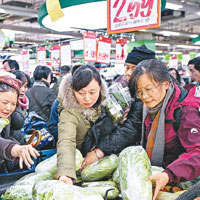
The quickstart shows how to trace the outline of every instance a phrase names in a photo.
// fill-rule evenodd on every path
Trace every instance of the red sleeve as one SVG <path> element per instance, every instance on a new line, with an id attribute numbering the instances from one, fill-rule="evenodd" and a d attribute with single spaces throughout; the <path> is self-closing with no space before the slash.
<path id="1" fill-rule="evenodd" d="M 186 151 L 186 152 L 180 155 L 177 160 L 176 160 L 170 164 L 166 167 L 165 172 L 169 174 L 170 182 L 179 182 L 189 180 L 191 180 L 199 176 L 200 176 L 200 114 L 197 108 L 196 108 L 189 106 L 185 106 L 182 111 L 181 117 L 181 121 L 180 126 L 177 132 L 177 134 L 182 145 Z"/>

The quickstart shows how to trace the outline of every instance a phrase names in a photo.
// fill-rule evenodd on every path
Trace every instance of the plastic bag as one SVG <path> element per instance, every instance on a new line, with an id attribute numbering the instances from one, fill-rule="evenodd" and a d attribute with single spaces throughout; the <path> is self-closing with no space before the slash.
<path id="1" fill-rule="evenodd" d="M 109 87 L 109 95 L 105 102 L 106 106 L 105 107 L 108 114 L 112 119 L 114 123 L 118 123 L 119 121 L 123 119 L 124 113 L 126 109 L 130 106 L 132 100 L 130 95 L 128 87 L 124 88 L 122 86 L 120 83 L 117 83 Z"/>
<path id="2" fill-rule="evenodd" d="M 145 150 L 140 146 L 131 146 L 133 147 L 128 147 L 121 152 L 119 156 L 119 166 L 120 182 L 121 192 L 123 199 L 130 200 L 134 199 L 141 200 L 152 200 L 152 185 L 151 181 L 146 180 L 151 174 L 151 166 L 150 161 Z"/>
<path id="3" fill-rule="evenodd" d="M 11 186 L 5 193 L 5 194 L 1 196 L 3 199 L 8 200 L 6 199 L 10 200 L 12 199 L 19 200 L 30 200 L 34 199 L 32 197 L 32 187 L 34 186 L 30 185 L 14 185 L 16 186 Z"/>
<path id="4" fill-rule="evenodd" d="M 51 157 L 41 162 L 36 166 L 35 170 L 37 173 L 44 172 L 48 172 L 52 174 L 52 175 L 56 174 L 57 170 L 57 154 L 56 154 Z M 80 169 L 83 159 L 83 157 L 81 153 L 77 148 L 76 151 L 76 171 Z"/>
<path id="5" fill-rule="evenodd" d="M 118 157 L 116 155 L 112 154 L 113 155 L 107 156 L 92 164 L 88 166 L 81 172 L 82 180 L 85 181 L 92 181 L 101 180 L 103 178 L 107 177 L 107 176 L 112 174 L 112 173 L 118 166 Z"/>
<path id="6" fill-rule="evenodd" d="M 103 199 L 99 193 L 92 191 L 91 190 L 68 184 L 66 184 L 60 181 L 56 180 L 51 180 L 49 181 L 43 181 L 34 186 L 33 191 L 33 195 L 34 199 L 47 200 L 65 200 L 63 199 L 72 200 L 103 200 Z"/>
<path id="7" fill-rule="evenodd" d="M 110 181 L 100 181 L 98 182 L 90 182 L 84 183 L 83 182 L 82 187 L 87 187 L 87 188 L 97 192 L 103 197 L 107 196 L 107 199 L 111 199 L 116 198 L 119 194 L 119 189 L 118 191 L 117 186 L 114 182 Z"/>

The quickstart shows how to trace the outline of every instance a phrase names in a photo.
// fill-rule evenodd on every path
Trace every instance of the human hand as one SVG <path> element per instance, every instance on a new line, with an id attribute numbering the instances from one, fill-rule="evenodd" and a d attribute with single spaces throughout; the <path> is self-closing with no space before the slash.
<path id="1" fill-rule="evenodd" d="M 60 176 L 58 180 L 59 180 L 65 183 L 72 184 L 73 186 L 73 182 L 71 178 L 66 176 Z"/>
<path id="2" fill-rule="evenodd" d="M 154 193 L 153 200 L 156 200 L 158 194 L 160 190 L 164 188 L 168 182 L 169 181 L 169 177 L 167 173 L 163 172 L 160 173 L 149 177 L 148 180 L 153 181 L 153 179 L 156 183 L 156 187 Z"/>
<path id="3" fill-rule="evenodd" d="M 81 169 L 81 171 L 87 166 L 99 160 L 99 159 L 104 157 L 104 153 L 99 149 L 95 149 L 94 151 L 88 152 L 83 162 L 82 163 L 80 171 Z"/>
<path id="4" fill-rule="evenodd" d="M 193 200 L 200 200 L 200 197 L 198 197 Z"/>
<path id="5" fill-rule="evenodd" d="M 11 150 L 11 155 L 14 157 L 19 157 L 19 163 L 20 169 L 23 169 L 23 162 L 25 163 L 28 168 L 30 168 L 33 163 L 34 165 L 34 162 L 31 157 L 34 157 L 35 158 L 40 155 L 37 150 L 30 145 L 20 145 L 16 144 L 16 146 L 15 144 Z"/>
<path id="6" fill-rule="evenodd" d="M 123 118 L 120 122 L 121 124 L 125 123 L 123 122 L 127 120 L 127 116 L 130 110 L 130 107 L 128 107 L 124 112 Z"/>

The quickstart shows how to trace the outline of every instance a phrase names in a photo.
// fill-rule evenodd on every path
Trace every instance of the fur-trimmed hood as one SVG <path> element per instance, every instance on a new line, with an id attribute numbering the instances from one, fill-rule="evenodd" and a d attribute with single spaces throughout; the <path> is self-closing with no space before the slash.
<path id="1" fill-rule="evenodd" d="M 64 76 L 59 87 L 59 100 L 61 100 L 62 104 L 62 105 L 64 108 L 65 109 L 71 109 L 75 110 L 80 113 L 85 114 L 85 115 L 90 114 L 93 109 L 89 108 L 86 108 L 80 105 L 77 100 L 74 94 L 72 87 L 72 75 L 70 74 L 68 74 Z M 102 101 L 101 104 L 103 104 L 103 100 L 106 98 L 107 94 L 107 86 L 104 80 L 102 78 L 101 93 L 102 97 Z"/>

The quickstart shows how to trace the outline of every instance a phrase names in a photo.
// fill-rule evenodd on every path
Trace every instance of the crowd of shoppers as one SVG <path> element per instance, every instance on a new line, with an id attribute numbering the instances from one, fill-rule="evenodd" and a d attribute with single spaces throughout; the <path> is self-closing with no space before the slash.
<path id="1" fill-rule="evenodd" d="M 43 118 L 48 126 L 49 132 L 53 135 L 56 142 L 58 164 L 57 173 L 58 180 L 71 184 L 76 183 L 75 162 L 75 149 L 79 148 L 85 157 L 81 166 L 81 170 L 107 155 L 118 154 L 126 147 L 141 144 L 146 151 L 152 165 L 163 167 L 165 171 L 149 177 L 149 181 L 155 181 L 156 185 L 153 200 L 157 197 L 159 191 L 169 183 L 175 183 L 194 179 L 200 175 L 200 127 L 199 123 L 200 89 L 200 56 L 189 61 L 188 65 L 194 84 L 185 86 L 178 71 L 173 68 L 169 69 L 161 62 L 157 60 L 153 51 L 143 45 L 135 48 L 128 54 L 125 63 L 125 73 L 117 78 L 113 84 L 121 84 L 124 88 L 128 87 L 132 99 L 130 107 L 126 110 L 123 120 L 119 123 L 114 123 L 105 108 L 105 104 L 109 89 L 95 67 L 90 65 L 79 65 L 72 68 L 63 65 L 60 69 L 60 77 L 51 89 L 52 71 L 48 66 L 37 66 L 34 71 L 33 76 L 34 81 L 32 85 L 30 77 L 19 69 L 18 63 L 13 60 L 4 60 L 3 65 L 4 73 L 0 71 L 0 125 L 2 129 L 0 133 L 0 173 L 14 171 L 31 166 L 35 157 L 39 156 L 38 151 L 30 145 L 26 145 L 24 138 L 20 131 L 28 114 L 33 111 L 38 115 Z M 199 196 L 197 183 L 191 191 L 193 195 L 191 200 Z M 95 130 L 96 141 L 88 137 L 91 128 Z M 181 111 L 177 120 L 177 110 Z"/>

